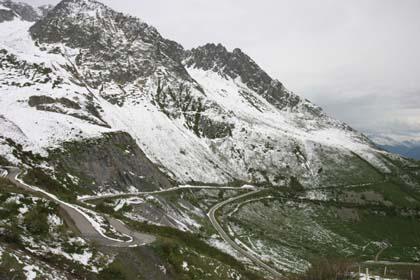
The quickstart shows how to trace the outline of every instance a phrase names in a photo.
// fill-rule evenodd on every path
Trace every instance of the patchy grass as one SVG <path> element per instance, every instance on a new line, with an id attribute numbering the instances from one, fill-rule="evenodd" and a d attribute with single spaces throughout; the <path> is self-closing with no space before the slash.
<path id="1" fill-rule="evenodd" d="M 11 267 L 10 261 L 19 259 L 29 264 L 35 264 L 43 270 L 47 271 L 56 270 L 69 275 L 74 279 L 93 279 L 94 274 L 91 270 L 92 266 L 99 267 L 106 264 L 106 256 L 98 252 L 83 240 L 71 232 L 59 215 L 58 205 L 40 197 L 36 197 L 32 194 L 18 193 L 12 191 L 17 188 L 7 179 L 1 179 L 0 184 L 0 251 L 5 250 L 14 256 L 12 259 L 7 259 L 0 258 L 0 274 Z M 87 252 L 92 255 L 89 260 L 89 264 L 85 265 L 79 262 L 78 258 Z M 40 279 L 50 279 L 50 278 L 39 275 Z M 16 268 L 16 275 L 21 271 Z"/>
<path id="2" fill-rule="evenodd" d="M 320 256 L 330 256 L 336 258 L 343 259 L 351 257 L 356 260 L 373 260 L 385 242 L 390 246 L 382 252 L 380 259 L 385 260 L 415 261 L 420 258 L 418 251 L 420 224 L 420 213 L 417 208 L 387 206 L 379 204 L 343 203 L 335 200 L 319 201 L 312 201 L 308 199 L 300 199 L 293 193 L 278 193 L 272 192 L 270 196 L 259 200 L 257 197 L 245 203 L 239 201 L 235 204 L 226 206 L 220 214 L 221 219 L 224 223 L 225 230 L 245 244 L 254 251 L 279 268 L 295 270 L 304 269 L 306 262 L 311 261 Z M 399 205 L 417 205 L 415 204 L 403 204 L 406 194 L 398 189 L 395 185 L 389 183 L 389 190 L 383 192 L 383 196 L 394 192 L 394 203 L 399 202 Z"/>
<path id="3" fill-rule="evenodd" d="M 389 279 L 411 279 L 411 271 L 413 276 L 412 280 L 420 280 L 420 266 L 400 265 L 377 265 L 364 263 L 358 265 L 355 268 L 355 272 L 358 273 L 358 269 L 359 265 L 362 273 L 365 273 L 367 267 L 368 268 L 370 275 L 375 275 L 383 277 Z"/>
<path id="4" fill-rule="evenodd" d="M 237 279 L 242 275 L 244 275 L 244 271 L 241 271 L 241 267 L 232 266 L 231 262 L 225 263 L 213 255 L 211 257 L 203 251 L 197 251 L 190 246 L 187 246 L 172 239 L 164 239 L 154 245 L 154 248 L 159 255 L 168 262 L 175 271 L 176 279 L 206 279 L 210 280 L 227 279 Z M 246 279 L 262 279 L 257 276 L 246 273 Z"/>
<path id="5" fill-rule="evenodd" d="M 418 207 L 420 210 L 420 204 L 418 195 L 412 191 L 410 191 L 403 185 L 390 181 L 388 182 L 384 182 L 373 185 L 368 187 L 361 188 L 358 190 L 365 190 L 369 191 L 370 190 L 374 192 L 378 193 L 382 195 L 385 201 L 389 201 L 394 205 L 398 207 L 404 207 L 413 208 Z"/>
<path id="6" fill-rule="evenodd" d="M 0 166 L 6 166 L 10 165 L 10 163 L 7 159 L 0 155 Z"/>
<path id="7" fill-rule="evenodd" d="M 346 259 L 329 259 L 324 257 L 320 257 L 315 259 L 311 261 L 312 265 L 305 273 L 299 275 L 295 275 L 290 277 L 291 280 L 343 280 L 358 279 L 352 272 L 354 271 L 355 265 L 353 261 Z"/>
<path id="8" fill-rule="evenodd" d="M 128 273 L 126 268 L 123 262 L 119 260 L 114 260 L 111 264 L 101 271 L 100 271 L 98 275 L 98 279 L 103 280 L 125 280 L 134 279 L 136 278 L 131 278 L 129 273 Z"/>
<path id="9" fill-rule="evenodd" d="M 14 256 L 7 252 L 6 252 L 1 256 L 0 269 L 0 279 L 11 280 L 25 280 L 27 279 L 24 273 L 23 269 L 24 265 L 19 262 L 18 261 Z"/>
<path id="10" fill-rule="evenodd" d="M 161 243 L 155 247 L 160 251 L 161 255 L 171 258 L 171 252 L 179 246 L 188 248 L 196 252 L 201 256 L 213 259 L 228 266 L 237 271 L 248 279 L 261 279 L 260 277 L 248 271 L 244 265 L 231 256 L 211 246 L 202 240 L 200 235 L 188 232 L 184 232 L 173 228 L 151 225 L 146 223 L 136 222 L 126 219 L 126 223 L 134 229 L 143 232 L 152 234 L 161 237 Z M 182 254 L 177 257 L 181 258 Z M 198 278 L 190 278 L 193 279 L 200 279 Z"/>
<path id="11" fill-rule="evenodd" d="M 42 169 L 38 168 L 34 168 L 29 170 L 23 177 L 24 181 L 31 185 L 33 185 L 45 190 L 63 199 L 71 202 L 75 202 L 77 197 L 78 192 L 73 189 L 65 188 L 61 183 L 54 179 L 49 175 L 45 173 Z"/>

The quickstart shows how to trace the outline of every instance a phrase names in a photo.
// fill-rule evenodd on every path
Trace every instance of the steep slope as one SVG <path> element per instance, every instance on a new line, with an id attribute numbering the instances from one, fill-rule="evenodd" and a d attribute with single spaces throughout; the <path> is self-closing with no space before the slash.
<path id="1" fill-rule="evenodd" d="M 207 44 L 207 45 L 190 50 L 186 52 L 184 63 L 187 68 L 194 68 L 206 71 L 212 71 L 217 73 L 225 79 L 233 79 L 240 78 L 243 83 L 250 89 L 254 91 L 276 107 L 281 110 L 283 109 L 300 110 L 295 107 L 306 107 L 306 109 L 311 110 L 314 115 L 321 115 L 321 109 L 314 106 L 308 102 L 304 102 L 297 96 L 287 91 L 281 82 L 274 80 L 265 72 L 247 55 L 237 48 L 229 53 L 226 48 L 220 44 Z"/>
<path id="2" fill-rule="evenodd" d="M 0 279 L 35 279 L 35 277 L 42 279 L 95 279 L 98 269 L 105 267 L 112 261 L 112 257 L 99 252 L 90 244 L 83 239 L 75 235 L 74 231 L 67 218 L 60 209 L 57 204 L 19 189 L 11 181 L 0 177 L 0 196 L 1 206 L 0 213 L 1 217 L 0 226 Z"/>
<path id="3" fill-rule="evenodd" d="M 290 92 L 278 81 L 273 79 L 250 58 L 239 49 L 230 52 L 220 45 L 211 44 L 187 51 L 178 44 L 162 37 L 156 29 L 136 18 L 119 13 L 94 0 L 64 0 L 33 25 L 19 18 L 0 24 L 4 35 L 0 38 L 2 67 L 0 77 L 5 82 L 1 85 L 0 106 L 3 119 L 21 131 L 12 138 L 7 130 L 1 131 L 4 138 L 8 137 L 28 150 L 46 155 L 49 149 L 59 147 L 64 141 L 78 141 L 85 138 L 100 137 L 103 133 L 122 130 L 130 134 L 147 157 L 173 179 L 179 182 L 198 182 L 222 184 L 237 181 L 275 185 L 283 185 L 296 179 L 306 187 L 347 184 L 382 180 L 382 173 L 388 173 L 391 163 L 384 158 L 385 152 L 376 149 L 369 140 L 346 125 L 326 116 L 320 108 Z M 11 161 L 17 161 L 9 154 L 10 146 L 4 141 L 1 149 Z"/>
<path id="4" fill-rule="evenodd" d="M 25 3 L 21 2 L 14 2 L 9 0 L 0 1 L 0 22 L 10 21 L 15 18 L 19 18 L 25 21 L 35 22 L 35 21 L 39 20 L 45 16 L 52 7 L 51 5 L 44 5 L 37 8 L 33 8 L 33 7 Z"/>
<path id="5" fill-rule="evenodd" d="M 78 184 L 97 192 L 112 190 L 116 190 L 120 192 L 127 192 L 139 190 L 144 191 L 157 189 L 164 189 L 172 187 L 171 183 L 165 175 L 161 173 L 157 167 L 150 161 L 138 147 L 132 137 L 126 133 L 118 132 L 104 134 L 101 138 L 70 142 L 64 143 L 62 148 L 49 151 L 49 161 L 56 171 L 60 171 L 62 175 L 65 179 L 63 183 L 77 179 L 79 179 L 73 183 Z"/>

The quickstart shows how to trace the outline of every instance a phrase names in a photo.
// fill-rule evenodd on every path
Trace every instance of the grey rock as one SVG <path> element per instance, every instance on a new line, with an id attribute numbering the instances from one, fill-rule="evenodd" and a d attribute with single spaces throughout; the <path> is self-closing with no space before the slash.
<path id="1" fill-rule="evenodd" d="M 96 1 L 64 0 L 48 13 L 46 17 L 34 24 L 30 29 L 32 37 L 40 43 L 62 43 L 73 48 L 79 48 L 83 50 L 79 55 L 76 62 L 78 66 L 90 65 L 95 71 L 100 71 L 100 75 L 91 74 L 87 81 L 94 87 L 98 87 L 105 82 L 113 81 L 123 85 L 142 77 L 146 78 L 154 74 L 159 66 L 163 66 L 175 75 L 186 80 L 191 80 L 181 62 L 181 56 L 183 49 L 179 44 L 163 38 L 155 28 L 134 17 L 117 12 Z M 90 11 L 98 13 L 96 17 L 86 16 L 83 11 Z"/>
<path id="2" fill-rule="evenodd" d="M 277 80 L 273 79 L 257 65 L 257 63 L 241 50 L 237 48 L 230 52 L 221 44 L 213 44 L 211 43 L 185 52 L 184 64 L 188 67 L 192 67 L 208 71 L 211 70 L 225 77 L 229 77 L 233 79 L 240 77 L 242 81 L 250 88 L 262 96 L 273 105 L 280 109 L 292 109 L 302 102 L 301 98 L 287 90 L 282 83 Z M 317 115 L 321 114 L 320 108 L 313 107 L 311 112 Z"/>
<path id="3" fill-rule="evenodd" d="M 45 16 L 52 7 L 51 5 L 45 5 L 38 8 L 35 8 L 28 4 L 21 2 L 16 2 L 9 0 L 0 1 L 0 4 L 9 9 L 7 18 L 5 15 L 5 10 L 0 10 L 0 23 L 6 20 L 9 21 L 13 20 L 17 16 L 26 21 L 34 22 L 40 19 Z"/>
<path id="4" fill-rule="evenodd" d="M 0 9 L 0 23 L 8 21 L 12 21 L 14 19 L 16 15 L 13 11 L 9 10 L 6 10 Z"/>
<path id="5" fill-rule="evenodd" d="M 59 103 L 63 105 L 65 107 L 73 109 L 81 109 L 80 105 L 77 103 L 73 101 L 63 97 L 63 98 L 56 99 L 46 96 L 31 96 L 29 99 L 28 104 L 32 107 L 34 107 L 45 104 L 50 104 Z"/>
<path id="6" fill-rule="evenodd" d="M 65 174 L 69 173 L 81 179 L 81 186 L 91 190 L 102 190 L 111 189 L 125 191 L 132 185 L 140 191 L 154 190 L 171 187 L 173 183 L 152 163 L 138 146 L 134 139 L 129 134 L 122 132 L 104 134 L 102 138 L 91 139 L 81 142 L 70 142 L 62 144 L 64 148 L 50 151 L 49 161 L 55 168 Z"/>

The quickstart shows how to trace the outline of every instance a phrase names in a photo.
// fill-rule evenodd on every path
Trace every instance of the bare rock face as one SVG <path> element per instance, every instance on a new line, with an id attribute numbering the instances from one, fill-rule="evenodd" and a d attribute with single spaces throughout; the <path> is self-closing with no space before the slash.
<path id="1" fill-rule="evenodd" d="M 15 2 L 8 0 L 0 1 L 0 23 L 6 21 L 10 21 L 17 17 L 25 21 L 35 22 L 35 21 L 39 20 L 45 16 L 52 7 L 51 5 L 44 5 L 38 8 L 35 8 L 25 3 L 19 2 Z"/>
<path id="2" fill-rule="evenodd" d="M 188 76 L 180 61 L 180 55 L 183 51 L 182 47 L 174 42 L 163 38 L 155 28 L 135 18 L 115 11 L 96 1 L 65 0 L 61 2 L 44 18 L 31 27 L 30 31 L 34 39 L 41 43 L 63 43 L 70 48 L 80 48 L 81 50 L 76 62 L 78 66 L 87 66 L 93 68 L 92 77 L 88 79 L 91 85 L 97 87 L 103 83 L 112 81 L 123 84 L 135 81 L 140 77 L 146 78 L 150 76 L 160 67 L 164 67 L 184 79 L 188 79 Z M 99 70 L 101 74 L 96 75 Z"/>
<path id="3" fill-rule="evenodd" d="M 136 18 L 119 13 L 96 1 L 65 0 L 61 2 L 44 18 L 33 25 L 30 29 L 32 37 L 40 44 L 64 43 L 68 47 L 80 49 L 75 62 L 84 82 L 93 88 L 100 90 L 102 96 L 110 102 L 121 106 L 126 103 L 143 97 L 138 94 L 130 94 L 130 90 L 125 89 L 135 86 L 137 90 L 144 90 L 168 117 L 175 119 L 184 118 L 185 125 L 199 137 L 218 138 L 230 136 L 232 124 L 213 119 L 205 116 L 207 111 L 213 108 L 220 110 L 217 104 L 204 104 L 204 93 L 199 85 L 190 77 L 181 61 L 184 56 L 184 48 L 173 41 L 163 38 L 156 29 Z M 115 86 L 121 90 L 117 95 L 107 93 Z M 153 85 L 146 88 L 147 84 Z"/>
<path id="4" fill-rule="evenodd" d="M 136 189 L 140 191 L 147 191 L 172 187 L 172 185 L 167 176 L 162 173 L 144 154 L 130 135 L 126 133 L 118 132 L 106 134 L 101 138 L 89 140 L 82 142 L 69 142 L 64 144 L 62 149 L 50 151 L 50 163 L 63 173 L 72 174 L 83 182 L 82 186 L 91 190 L 97 191 L 110 189 L 124 191 L 132 191 Z"/>
<path id="5" fill-rule="evenodd" d="M 15 13 L 11 10 L 0 9 L 0 23 L 7 21 L 12 21 L 14 19 L 15 15 Z"/>

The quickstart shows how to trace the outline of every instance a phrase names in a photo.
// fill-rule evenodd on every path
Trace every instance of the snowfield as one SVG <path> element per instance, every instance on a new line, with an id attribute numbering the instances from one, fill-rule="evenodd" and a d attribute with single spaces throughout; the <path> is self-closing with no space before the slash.
<path id="1" fill-rule="evenodd" d="M 98 137 L 109 130 L 68 115 L 37 110 L 27 104 L 28 97 L 35 95 L 47 95 L 55 98 L 64 97 L 78 99 L 82 96 L 78 93 L 87 91 L 86 89 L 70 83 L 65 84 L 62 88 L 52 89 L 51 84 L 37 84 L 36 86 L 23 88 L 6 86 L 0 84 L 0 120 L 1 128 L 0 135 L 6 138 L 10 138 L 22 145 L 28 150 L 45 155 L 46 148 L 56 147 L 64 141 L 77 140 L 86 137 Z M 42 63 L 55 69 L 54 75 L 69 79 L 69 75 L 61 66 L 67 63 L 67 58 L 59 55 L 49 54 L 40 50 L 34 43 L 28 32 L 29 27 L 34 23 L 16 19 L 10 22 L 4 22 L 0 24 L 0 49 L 4 49 L 16 56 L 20 60 L 35 63 Z M 0 81 L 7 81 L 24 82 L 29 79 L 18 71 L 14 73 L 5 69 L 0 72 Z M 66 48 L 68 53 L 74 53 L 74 50 Z M 10 157 L 6 152 L 5 156 Z"/>
<path id="2" fill-rule="evenodd" d="M 315 107 L 304 99 L 294 108 L 279 109 L 243 82 L 240 77 L 234 79 L 211 70 L 203 70 L 191 65 L 184 72 L 191 77 L 184 81 L 171 69 L 159 64 L 155 74 L 120 86 L 112 80 L 99 88 L 93 88 L 84 80 L 83 75 L 97 75 L 90 65 L 78 66 L 77 59 L 84 50 L 70 47 L 63 43 L 36 45 L 28 31 L 32 23 L 16 18 L 12 21 L 0 24 L 0 49 L 6 50 L 8 54 L 3 54 L 6 64 L 0 71 L 0 89 L 0 153 L 13 163 L 19 162 L 11 153 L 12 149 L 5 139 L 10 138 L 27 150 L 47 156 L 48 149 L 58 147 L 62 142 L 101 137 L 104 132 L 124 131 L 129 133 L 149 158 L 171 177 L 180 183 L 195 182 L 225 184 L 235 180 L 259 182 L 269 182 L 274 185 L 284 185 L 286 177 L 295 176 L 306 186 L 315 187 L 324 183 L 319 175 L 325 156 L 334 160 L 330 172 L 345 167 L 349 157 L 356 155 L 383 172 L 390 171 L 381 156 L 383 152 L 375 149 L 363 136 L 342 124 L 324 115 L 315 115 L 310 111 Z M 179 108 L 184 106 L 178 99 L 163 109 L 156 92 L 160 92 L 160 81 L 164 78 L 169 83 L 191 87 L 189 93 L 195 102 L 201 102 L 202 111 L 195 111 L 194 107 L 181 112 Z M 204 137 L 190 127 L 191 118 L 199 113 L 202 119 L 201 126 L 210 125 L 207 129 L 214 132 L 222 126 L 232 128 L 229 136 Z M 98 18 L 107 16 L 103 9 L 92 4 L 88 13 L 72 6 L 72 14 L 68 17 L 82 18 L 84 22 L 98 22 Z M 146 42 L 136 41 L 136 47 L 147 51 L 151 48 Z M 28 65 L 37 69 L 40 64 L 48 74 L 41 75 L 38 70 L 27 70 Z M 127 44 L 127 40 L 118 29 L 116 35 L 121 38 L 122 44 Z M 8 55 L 13 55 L 18 62 L 17 67 Z M 124 101 L 109 102 L 114 96 Z M 152 33 L 157 31 L 147 29 Z"/>

